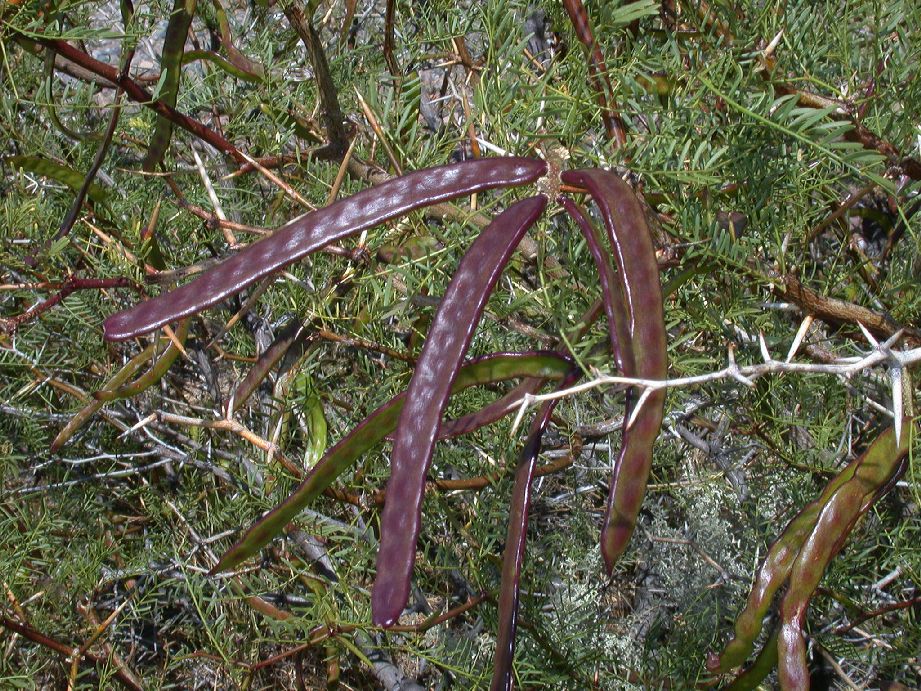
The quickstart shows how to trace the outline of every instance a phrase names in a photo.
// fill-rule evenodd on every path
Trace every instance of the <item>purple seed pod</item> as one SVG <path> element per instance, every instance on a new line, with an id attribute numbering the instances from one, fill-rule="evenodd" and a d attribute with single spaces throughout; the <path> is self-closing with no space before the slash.
<path id="1" fill-rule="evenodd" d="M 633 351 L 632 336 L 630 316 L 626 307 L 623 289 L 614 272 L 610 255 L 606 250 L 596 228 L 580 206 L 567 197 L 562 196 L 557 200 L 576 222 L 585 239 L 599 274 L 599 282 L 602 292 L 603 304 L 608 322 L 609 336 L 616 364 L 623 376 L 636 377 L 635 357 Z"/>
<path id="2" fill-rule="evenodd" d="M 587 188 L 598 207 L 607 229 L 618 267 L 630 323 L 637 377 L 647 379 L 664 379 L 667 374 L 667 357 L 663 307 L 658 269 L 649 229 L 641 204 L 629 186 L 614 173 L 600 170 L 565 171 L 561 176 L 563 182 Z M 665 395 L 664 390 L 658 390 L 647 396 L 629 429 L 625 429 L 620 453 L 613 472 L 601 547 L 607 570 L 610 571 L 629 543 L 644 496 L 652 459 L 653 445 L 661 427 Z"/>
<path id="3" fill-rule="evenodd" d="M 498 399 L 473 412 L 458 418 L 443 421 L 439 433 L 439 440 L 452 438 L 470 433 L 496 421 L 517 410 L 525 394 L 535 394 L 545 383 L 545 379 L 529 378 L 520 383 L 505 395 Z"/>
<path id="4" fill-rule="evenodd" d="M 372 594 L 372 618 L 375 625 L 389 626 L 396 622 L 407 601 L 421 519 L 421 507 L 426 475 L 431 461 L 444 407 L 451 387 L 489 297 L 514 249 L 544 210 L 548 199 L 542 194 L 514 204 L 494 219 L 473 243 L 461 261 L 446 291 L 430 328 L 409 387 L 399 422 L 391 460 L 392 473 L 387 488 L 387 497 L 381 520 L 381 539 L 377 562 L 377 572 Z"/>
<path id="5" fill-rule="evenodd" d="M 312 501 L 353 465 L 364 453 L 382 441 L 395 428 L 406 397 L 405 391 L 380 406 L 326 452 L 295 490 L 284 500 L 252 525 L 237 542 L 222 557 L 211 573 L 217 573 L 231 569 L 255 554 L 272 539 Z M 572 369 L 573 359 L 560 353 L 549 351 L 529 351 L 525 352 L 496 353 L 477 358 L 462 367 L 452 386 L 451 394 L 476 385 L 482 385 L 516 378 L 559 379 Z"/>
<path id="6" fill-rule="evenodd" d="M 509 691 L 512 687 L 512 667 L 517 626 L 517 617 L 519 602 L 521 569 L 525 554 L 527 530 L 531 498 L 531 486 L 543 435 L 550 421 L 552 413 L 560 399 L 553 399 L 545 402 L 533 419 L 525 444 L 519 456 L 509 511 L 509 518 L 504 553 L 498 609 L 499 623 L 493 676 L 491 686 L 492 691 Z M 572 370 L 559 385 L 560 390 L 567 388 L 577 381 L 580 375 L 579 370 Z"/>
<path id="7" fill-rule="evenodd" d="M 547 165 L 537 159 L 506 157 L 473 160 L 416 171 L 364 190 L 293 221 L 266 238 L 252 244 L 187 284 L 111 316 L 103 323 L 106 340 L 124 340 L 146 333 L 172 321 L 201 311 L 242 290 L 256 281 L 336 241 L 423 207 L 484 190 L 527 184 L 535 181 L 546 173 Z"/>

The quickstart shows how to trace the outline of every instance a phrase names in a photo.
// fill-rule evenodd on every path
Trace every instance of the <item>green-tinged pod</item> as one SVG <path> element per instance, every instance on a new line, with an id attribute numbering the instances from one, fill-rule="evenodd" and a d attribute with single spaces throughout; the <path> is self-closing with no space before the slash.
<path id="1" fill-rule="evenodd" d="M 525 554 L 527 530 L 531 499 L 531 487 L 542 438 L 559 398 L 545 402 L 533 419 L 525 444 L 518 458 L 510 507 L 504 554 L 498 607 L 499 621 L 496 650 L 491 687 L 492 691 L 509 691 L 512 687 L 512 666 L 516 636 L 520 589 L 520 576 Z M 580 378 L 578 371 L 573 371 L 561 382 L 559 388 L 567 388 Z"/>
<path id="2" fill-rule="evenodd" d="M 793 563 L 807 538 L 813 530 L 819 515 L 829 500 L 842 485 L 852 479 L 863 458 L 857 458 L 849 464 L 829 482 L 819 497 L 801 510 L 790 522 L 770 548 L 759 570 L 742 612 L 737 617 L 734 627 L 734 635 L 719 656 L 712 653 L 708 656 L 707 667 L 712 673 L 724 673 L 744 663 L 753 651 L 755 640 L 761 632 L 763 620 L 771 605 L 774 596 L 786 581 Z"/>
<path id="3" fill-rule="evenodd" d="M 54 453 L 67 443 L 78 430 L 94 415 L 105 406 L 105 401 L 94 398 L 71 418 L 54 439 L 49 450 Z M 130 360 L 104 385 L 101 391 L 111 391 L 120 387 L 131 377 L 147 362 L 152 359 L 155 353 L 155 345 L 151 344 Z"/>
<path id="4" fill-rule="evenodd" d="M 323 456 L 327 447 L 327 425 L 321 399 L 315 395 L 311 395 L 305 405 L 305 433 L 307 437 L 307 446 L 304 457 L 303 464 L 305 468 L 312 468 Z"/>
<path id="5" fill-rule="evenodd" d="M 133 382 L 127 383 L 112 389 L 104 389 L 94 393 L 94 397 L 100 401 L 106 402 L 131 397 L 137 395 L 156 383 L 164 376 L 181 352 L 180 346 L 185 342 L 188 334 L 191 320 L 187 318 L 181 322 L 175 332 L 176 341 L 171 339 L 160 357 L 155 361 L 147 372 Z"/>
<path id="6" fill-rule="evenodd" d="M 261 64 L 250 59 L 240 51 L 234 45 L 226 12 L 220 0 L 214 0 L 213 6 L 221 40 L 221 46 L 228 56 L 228 62 L 236 71 L 226 70 L 235 76 L 246 81 L 258 82 L 265 78 L 265 68 Z"/>
<path id="7" fill-rule="evenodd" d="M 614 173 L 600 170 L 565 171 L 561 176 L 563 182 L 585 187 L 597 205 L 609 235 L 630 320 L 629 328 L 635 360 L 636 376 L 644 379 L 663 380 L 667 375 L 667 358 L 663 306 L 658 269 L 650 231 L 641 203 L 628 185 Z M 660 389 L 644 397 L 641 409 L 632 414 L 632 424 L 625 428 L 620 452 L 613 471 L 601 547 L 607 570 L 611 571 L 615 563 L 625 550 L 633 533 L 644 496 L 652 461 L 653 446 L 661 427 L 664 409 L 665 393 Z"/>
<path id="8" fill-rule="evenodd" d="M 777 665 L 778 654 L 777 649 L 778 631 L 775 627 L 762 649 L 752 664 L 744 670 L 726 687 L 726 691 L 755 691 L 766 677 Z"/>
<path id="9" fill-rule="evenodd" d="M 65 185 L 76 192 L 82 188 L 86 176 L 81 172 L 41 156 L 34 156 L 19 155 L 6 157 L 3 161 L 14 169 L 22 169 L 48 178 Z M 93 182 L 88 186 L 87 195 L 93 202 L 102 203 L 107 201 L 109 194 L 107 190 L 97 183 Z"/>
<path id="10" fill-rule="evenodd" d="M 914 426 L 906 422 L 896 443 L 895 427 L 889 428 L 879 435 L 861 457 L 853 477 L 838 488 L 823 508 L 811 533 L 805 541 L 790 570 L 789 584 L 780 606 L 780 630 L 778 638 L 778 674 L 781 687 L 784 691 L 798 691 L 808 689 L 810 680 L 806 655 L 806 641 L 803 631 L 808 605 L 833 557 L 838 553 L 857 521 L 904 470 Z"/>
<path id="11" fill-rule="evenodd" d="M 231 569 L 253 555 L 281 532 L 290 521 L 337 478 L 349 469 L 360 456 L 383 440 L 395 428 L 406 398 L 404 392 L 378 408 L 335 445 L 328 450 L 303 481 L 285 500 L 256 522 L 222 558 L 211 572 L 216 573 Z M 521 353 L 500 353 L 479 358 L 462 367 L 451 388 L 452 394 L 470 387 L 524 377 L 559 380 L 572 368 L 572 361 L 559 353 L 534 351 Z"/>
<path id="12" fill-rule="evenodd" d="M 453 383 L 490 295 L 517 245 L 546 208 L 547 197 L 539 194 L 516 203 L 497 216 L 479 235 L 462 259 L 440 303 L 427 336 L 406 395 L 406 402 L 400 416 L 391 459 L 391 476 L 387 486 L 387 498 L 381 518 L 381 534 L 375 581 L 372 591 L 372 620 L 376 625 L 388 627 L 396 622 L 407 601 L 421 523 L 422 502 L 427 472 L 431 462 L 443 412 Z"/>
<path id="13" fill-rule="evenodd" d="M 184 48 L 197 4 L 195 0 L 175 0 L 165 34 L 160 63 L 161 80 L 158 91 L 158 99 L 172 109 L 176 106 L 182 69 Z M 155 171 L 161 162 L 170 144 L 173 130 L 173 122 L 160 114 L 159 116 L 142 165 L 145 171 Z"/>

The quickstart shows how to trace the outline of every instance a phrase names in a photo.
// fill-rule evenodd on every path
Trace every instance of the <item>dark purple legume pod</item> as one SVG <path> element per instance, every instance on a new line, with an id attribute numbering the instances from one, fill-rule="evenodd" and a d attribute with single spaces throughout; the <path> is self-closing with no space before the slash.
<path id="1" fill-rule="evenodd" d="M 395 428 L 406 397 L 405 391 L 380 406 L 326 452 L 295 490 L 283 501 L 254 523 L 237 542 L 222 557 L 211 573 L 216 573 L 233 568 L 256 553 L 272 539 L 309 504 L 354 464 L 361 455 L 380 442 Z M 529 351 L 525 352 L 497 353 L 477 358 L 463 366 L 452 384 L 451 393 L 473 386 L 499 382 L 514 378 L 561 379 L 573 366 L 573 362 L 568 356 L 550 351 Z"/>
<path id="2" fill-rule="evenodd" d="M 535 394 L 546 383 L 545 379 L 528 378 L 503 396 L 475 411 L 458 418 L 443 420 L 438 433 L 438 441 L 450 439 L 470 433 L 497 421 L 515 411 L 520 407 L 522 400 L 526 394 Z M 392 442 L 396 434 L 389 434 L 387 439 Z"/>
<path id="3" fill-rule="evenodd" d="M 616 365 L 623 376 L 632 377 L 636 375 L 635 357 L 633 352 L 632 335 L 630 327 L 630 317 L 626 307 L 622 286 L 615 275 L 609 254 L 605 249 L 594 224 L 590 221 L 581 207 L 567 197 L 562 196 L 557 200 L 576 222 L 585 239 L 599 274 L 599 282 L 602 292 L 603 304 L 608 322 L 609 336 Z"/>
<path id="4" fill-rule="evenodd" d="M 606 226 L 619 270 L 630 322 L 637 377 L 647 379 L 664 379 L 667 374 L 667 356 L 663 308 L 658 269 L 649 228 L 639 201 L 629 186 L 614 173 L 600 170 L 566 171 L 560 176 L 564 183 L 586 187 L 599 209 Z M 609 572 L 629 543 L 644 496 L 652 459 L 653 445 L 661 427 L 665 396 L 664 390 L 659 390 L 648 396 L 629 429 L 625 429 L 620 453 L 613 472 L 601 547 L 606 566 Z"/>
<path id="5" fill-rule="evenodd" d="M 443 421 L 439 431 L 439 440 L 452 438 L 470 433 L 484 426 L 495 422 L 518 409 L 525 394 L 535 394 L 545 383 L 544 379 L 529 378 L 522 382 L 502 397 L 473 412 L 458 418 Z"/>
<path id="6" fill-rule="evenodd" d="M 546 174 L 547 164 L 537 159 L 506 157 L 473 160 L 416 171 L 364 190 L 296 220 L 278 230 L 271 236 L 252 244 L 187 284 L 111 316 L 105 321 L 104 332 L 106 340 L 125 340 L 148 332 L 170 322 L 206 309 L 264 277 L 333 242 L 420 208 L 479 191 L 531 183 Z"/>
<path id="7" fill-rule="evenodd" d="M 407 601 L 421 519 L 421 508 L 427 471 L 430 465 L 442 415 L 451 387 L 489 297 L 514 249 L 544 210 L 548 199 L 539 195 L 516 203 L 494 219 L 474 242 L 459 264 L 435 315 L 413 375 L 399 421 L 391 459 L 391 477 L 387 486 L 387 497 L 381 520 L 381 539 L 377 562 L 377 572 L 372 594 L 372 618 L 375 625 L 390 626 L 396 622 Z"/>
<path id="8" fill-rule="evenodd" d="M 509 511 L 509 518 L 505 546 L 498 606 L 499 622 L 493 676 L 491 686 L 492 691 L 506 691 L 512 689 L 512 667 L 516 634 L 520 587 L 520 576 L 526 548 L 526 539 L 531 497 L 531 486 L 543 435 L 550 420 L 552 413 L 560 399 L 553 399 L 544 403 L 533 420 L 524 446 L 519 456 Z M 573 370 L 562 381 L 559 388 L 567 388 L 577 381 L 580 374 L 578 370 Z"/>

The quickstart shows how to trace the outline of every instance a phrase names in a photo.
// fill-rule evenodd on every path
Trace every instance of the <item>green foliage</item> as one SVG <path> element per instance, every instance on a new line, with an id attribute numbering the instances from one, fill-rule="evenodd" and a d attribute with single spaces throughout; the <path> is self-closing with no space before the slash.
<path id="1" fill-rule="evenodd" d="M 337 441 L 372 410 L 405 388 L 412 367 L 386 352 L 417 355 L 437 298 L 479 227 L 466 200 L 450 219 L 414 215 L 366 234 L 366 263 L 318 253 L 279 277 L 215 346 L 208 343 L 242 304 L 235 300 L 195 321 L 183 355 L 155 387 L 104 408 L 56 455 L 48 444 L 76 411 L 146 344 L 102 345 L 101 320 L 139 297 L 130 290 L 79 291 L 0 338 L 0 577 L 5 603 L 1 611 L 70 646 L 88 640 L 98 622 L 125 605 L 92 649 L 104 662 L 80 667 L 77 688 L 108 687 L 122 663 L 152 687 L 292 686 L 301 668 L 307 687 L 325 685 L 328 655 L 339 659 L 342 682 L 356 688 L 377 684 L 367 658 L 380 648 L 423 685 L 485 686 L 495 643 L 496 607 L 490 600 L 428 631 L 383 635 L 369 627 L 378 509 L 372 498 L 388 479 L 389 446 L 369 451 L 340 484 L 361 506 L 321 496 L 238 582 L 203 575 L 246 525 L 297 486 L 297 477 L 274 456 L 229 431 L 153 419 L 134 433 L 122 432 L 157 412 L 219 421 L 230 393 L 285 324 L 296 318 L 354 341 L 305 340 L 292 347 L 281 366 L 295 381 L 265 384 L 234 419 L 271 442 L 296 464 Z M 708 16 L 686 3 L 587 3 L 629 137 L 623 151 L 606 142 L 582 49 L 559 3 L 539 2 L 567 50 L 528 59 L 523 25 L 530 3 L 490 0 L 462 9 L 449 2 L 397 3 L 396 44 L 403 80 L 391 79 L 382 52 L 383 10 L 364 2 L 339 43 L 345 3 L 324 3 L 315 15 L 343 110 L 357 126 L 354 156 L 388 169 L 388 160 L 361 113 L 355 91 L 369 104 L 405 171 L 444 162 L 469 145 L 468 126 L 495 148 L 524 155 L 557 140 L 570 152 L 568 166 L 623 165 L 657 211 L 674 257 L 663 270 L 671 377 L 706 373 L 724 366 L 730 342 L 739 362 L 757 362 L 759 331 L 776 357 L 785 354 L 802 318 L 777 287 L 788 271 L 820 294 L 864 306 L 908 326 L 921 323 L 918 181 L 899 177 L 892 157 L 854 141 L 853 117 L 905 156 L 917 156 L 921 15 L 913 2 L 711 2 Z M 603 581 L 597 542 L 609 469 L 620 435 L 589 436 L 590 426 L 623 413 L 617 391 L 596 391 L 562 402 L 541 465 L 561 456 L 579 434 L 585 447 L 572 466 L 536 481 L 515 673 L 520 687 L 654 688 L 666 678 L 682 688 L 706 678 L 705 653 L 725 644 L 761 557 L 783 528 L 873 436 L 884 420 L 867 399 L 889 406 L 887 384 L 876 372 L 844 382 L 819 375 L 762 378 L 751 390 L 732 380 L 672 392 L 639 531 L 609 584 Z M 224 233 L 186 210 L 159 175 L 139 174 L 158 116 L 127 100 L 111 147 L 72 233 L 50 245 L 98 149 L 114 92 L 46 68 L 38 38 L 82 39 L 95 57 L 117 67 L 121 42 L 135 43 L 155 91 L 162 39 L 172 2 L 145 4 L 124 28 L 116 5 L 95 2 L 3 4 L 0 104 L 0 317 L 9 319 L 48 297 L 67 276 L 144 279 L 141 236 L 159 205 L 156 240 L 171 270 L 230 254 Z M 282 14 L 267 5 L 225 4 L 236 48 L 267 70 L 262 80 L 234 78 L 210 59 L 184 64 L 176 109 L 215 126 L 252 157 L 288 156 L 278 174 L 311 204 L 324 205 L 340 164 L 307 155 L 324 134 L 307 53 Z M 903 479 L 865 518 L 829 570 L 809 617 L 811 636 L 857 684 L 919 683 L 917 606 L 891 610 L 842 635 L 835 629 L 883 606 L 916 598 L 921 574 L 921 480 L 915 458 Z M 519 444 L 507 421 L 439 446 L 432 473 L 449 480 L 499 473 L 484 489 L 429 493 L 415 577 L 420 602 L 438 614 L 498 585 L 513 461 Z M 568 334 L 598 295 L 584 241 L 549 217 L 532 230 L 539 260 L 517 257 L 496 291 L 471 353 L 518 349 Z M 230 177 L 237 164 L 207 148 L 198 148 L 224 215 L 238 224 L 270 229 L 305 211 L 265 177 L 251 173 Z M 65 685 L 71 670 L 64 656 L 5 631 L 0 634 L 0 687 Z M 189 205 L 214 209 L 190 151 L 197 138 L 175 128 L 163 164 Z M 856 327 L 817 321 L 806 344 L 845 357 L 867 347 Z M 574 348 L 581 365 L 611 371 L 600 321 Z M 504 383 L 452 399 L 451 417 L 477 410 L 509 389 Z M 247 667 L 294 648 L 327 624 L 336 632 L 320 644 L 255 672 Z M 879 186 L 809 242 L 810 234 L 842 201 L 869 182 Z M 211 3 L 200 3 L 191 27 L 200 48 L 210 50 Z M 848 111 L 847 121 L 829 104 L 809 107 L 790 88 L 836 100 Z M 275 622 L 252 607 L 251 594 L 295 616 Z M 497 193 L 478 197 L 476 209 L 490 215 L 514 197 Z M 346 175 L 339 197 L 367 187 L 368 181 Z M 454 39 L 461 35 L 477 69 L 462 66 Z M 767 75 L 762 51 L 782 31 Z M 745 216 L 742 230 L 721 222 L 730 211 Z M 691 435 L 710 444 L 710 454 L 689 446 Z"/>

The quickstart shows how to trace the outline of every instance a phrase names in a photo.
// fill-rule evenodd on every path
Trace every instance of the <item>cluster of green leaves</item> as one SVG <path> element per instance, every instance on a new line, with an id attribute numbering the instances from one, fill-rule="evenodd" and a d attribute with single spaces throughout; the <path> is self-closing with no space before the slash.
<path id="1" fill-rule="evenodd" d="M 883 155 L 852 142 L 829 108 L 805 108 L 777 84 L 843 100 L 862 113 L 861 124 L 908 155 L 916 145 L 921 86 L 917 73 L 921 20 L 913 2 L 712 2 L 707 14 L 686 3 L 593 3 L 588 7 L 630 136 L 623 151 L 606 144 L 580 46 L 558 3 L 541 3 L 563 46 L 540 70 L 523 54 L 528 3 L 490 0 L 461 9 L 449 2 L 397 3 L 396 46 L 405 77 L 395 85 L 381 54 L 382 11 L 360 2 L 352 39 L 339 40 L 344 3 L 326 3 L 316 14 L 344 111 L 364 124 L 355 90 L 369 103 L 405 170 L 443 163 L 467 142 L 468 119 L 458 97 L 468 75 L 455 62 L 437 112 L 453 115 L 433 132 L 419 112 L 441 83 L 459 35 L 482 67 L 469 77 L 469 123 L 483 140 L 518 155 L 553 139 L 569 149 L 570 167 L 599 164 L 628 166 L 659 213 L 681 259 L 664 273 L 671 376 L 705 373 L 723 366 L 729 342 L 742 362 L 760 356 L 743 335 L 763 333 L 774 355 L 785 352 L 799 323 L 795 313 L 771 308 L 773 281 L 790 270 L 819 292 L 888 313 L 905 325 L 920 322 L 918 223 L 910 218 L 919 183 L 910 180 L 897 190 Z M 0 579 L 35 630 L 78 645 L 95 627 L 77 608 L 85 599 L 101 619 L 135 592 L 102 640 L 151 685 L 291 684 L 301 663 L 310 683 L 323 684 L 325 656 L 339 657 L 346 683 L 371 685 L 368 638 L 342 632 L 296 663 L 292 657 L 251 676 L 244 666 L 297 646 L 319 625 L 368 627 L 377 510 L 322 498 L 295 526 L 303 533 L 269 551 L 266 567 L 242 576 L 242 586 L 297 616 L 270 625 L 226 582 L 207 578 L 209 537 L 246 524 L 287 494 L 297 480 L 261 451 L 229 433 L 167 424 L 121 438 L 116 422 L 130 426 L 155 411 L 220 418 L 208 370 L 225 398 L 251 366 L 203 347 L 239 304 L 207 316 L 162 384 L 129 401 L 112 405 L 57 455 L 47 451 L 52 437 L 83 404 L 72 390 L 98 391 L 139 346 L 103 347 L 101 320 L 137 296 L 123 291 L 79 291 L 0 341 Z M 725 642 L 759 557 L 796 511 L 814 498 L 879 420 L 864 398 L 885 401 L 886 391 L 868 376 L 845 385 L 821 376 L 761 379 L 752 390 L 726 382 L 671 395 L 666 408 L 677 412 L 699 396 L 707 405 L 681 425 L 721 446 L 708 457 L 663 434 L 639 531 L 609 585 L 601 584 L 597 536 L 615 438 L 590 438 L 573 466 L 538 482 L 530 530 L 516 670 L 520 687 L 583 688 L 596 676 L 605 688 L 652 687 L 665 678 L 686 687 L 705 677 L 705 652 Z M 46 7 L 25 3 L 3 6 L 0 105 L 4 165 L 0 182 L 0 317 L 15 316 L 54 290 L 9 287 L 80 276 L 143 278 L 119 247 L 141 252 L 140 234 L 160 203 L 157 239 L 171 269 L 227 254 L 223 234 L 181 208 L 159 178 L 138 173 L 158 120 L 136 104 L 124 106 L 115 140 L 97 181 L 107 198 L 93 198 L 71 234 L 42 251 L 37 274 L 23 261 L 53 238 L 99 145 L 98 137 L 75 139 L 63 131 L 94 133 L 104 127 L 113 93 L 48 70 L 20 38 L 40 33 L 77 40 L 112 59 L 124 34 L 140 47 L 166 25 L 172 2 L 145 4 L 124 32 L 102 20 L 113 8 L 93 1 Z M 315 255 L 269 287 L 247 318 L 220 340 L 221 353 L 253 357 L 284 324 L 297 318 L 398 351 L 416 353 L 434 309 L 424 296 L 439 296 L 476 231 L 475 224 L 415 216 L 367 234 L 371 257 L 398 249 L 394 259 L 355 266 L 349 292 L 333 291 L 345 268 L 342 258 Z M 836 636 L 834 627 L 891 601 L 915 597 L 921 577 L 921 480 L 914 465 L 894 492 L 871 513 L 831 569 L 811 614 L 813 637 L 861 684 L 890 679 L 917 686 L 918 608 L 899 610 L 861 625 L 868 635 Z M 263 81 L 237 80 L 208 60 L 185 66 L 176 108 L 205 121 L 216 115 L 227 137 L 253 157 L 298 154 L 282 176 L 313 204 L 324 204 L 339 164 L 306 157 L 318 95 L 297 36 L 273 7 L 228 5 L 236 47 L 266 68 Z M 415 577 L 420 598 L 437 612 L 497 587 L 516 442 L 506 421 L 439 448 L 433 472 L 446 479 L 502 471 L 500 478 L 482 491 L 429 494 Z M 237 415 L 250 430 L 271 439 L 284 410 L 293 413 L 278 444 L 297 462 L 318 444 L 317 432 L 296 420 L 321 401 L 330 443 L 408 383 L 410 366 L 364 348 L 322 343 L 308 346 L 290 385 L 256 395 Z M 532 347 L 534 331 L 552 339 L 568 332 L 597 296 L 585 243 L 549 219 L 537 226 L 538 261 L 517 258 L 493 299 L 470 354 Z M 485 685 L 494 644 L 496 609 L 489 601 L 439 628 L 373 639 L 426 684 Z M 861 206 L 849 216 L 858 231 L 872 218 L 888 233 L 904 223 L 904 235 L 872 282 L 860 271 L 875 265 L 851 250 L 850 230 L 834 224 L 811 244 L 804 238 L 853 190 L 872 181 L 894 196 L 895 210 Z M 275 187 L 254 174 L 221 180 L 234 164 L 208 153 L 204 160 L 226 216 L 243 224 L 272 228 L 303 211 Z M 34 643 L 2 640 L 0 685 L 52 684 L 69 674 L 62 657 Z M 618 414 L 617 393 L 599 392 L 565 401 L 557 411 L 558 452 L 581 427 Z M 165 165 L 191 204 L 212 208 L 189 151 L 193 138 L 177 129 Z M 380 449 L 346 479 L 349 491 L 368 498 L 387 482 L 387 449 Z M 296 540 L 319 535 L 338 579 L 322 588 Z M 842 355 L 861 347 L 854 330 L 820 326 L 808 341 Z M 583 366 L 609 369 L 600 323 L 574 349 Z M 478 409 L 502 392 L 471 389 L 451 401 L 451 416 Z M 363 125 L 354 155 L 388 166 L 380 146 Z M 81 668 L 80 684 L 106 686 L 116 664 Z M 192 29 L 205 46 L 214 6 L 201 2 Z M 759 53 L 780 32 L 773 73 L 767 76 Z M 719 215 L 734 210 L 748 220 L 741 233 L 720 226 Z M 485 213 L 509 201 L 497 193 L 477 200 Z M 368 183 L 346 177 L 340 196 Z M 157 466 L 169 449 L 186 460 Z M 872 585 L 896 571 L 898 575 L 882 592 Z"/>

